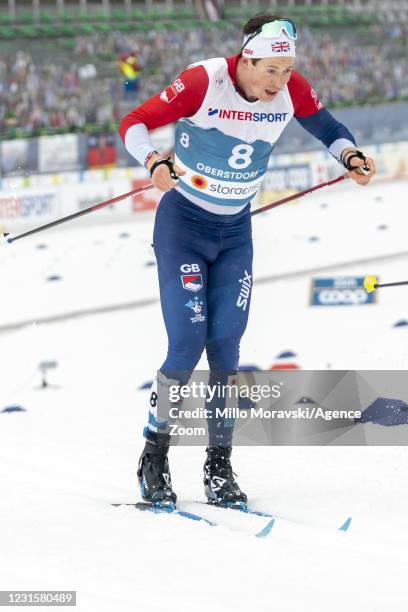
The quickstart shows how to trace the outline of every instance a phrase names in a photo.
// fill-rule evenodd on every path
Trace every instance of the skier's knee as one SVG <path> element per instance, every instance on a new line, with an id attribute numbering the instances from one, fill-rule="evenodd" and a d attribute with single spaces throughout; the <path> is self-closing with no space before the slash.
<path id="1" fill-rule="evenodd" d="M 177 371 L 180 375 L 184 372 L 191 372 L 195 368 L 201 357 L 204 348 L 204 344 L 202 345 L 192 347 L 187 343 L 177 346 L 169 346 L 167 357 L 165 362 L 161 368 L 162 371 L 169 371 L 173 372 Z"/>
<path id="2" fill-rule="evenodd" d="M 235 370 L 238 368 L 239 358 L 239 339 L 235 338 L 224 338 L 220 340 L 208 341 L 206 348 L 207 356 L 210 370 Z"/>

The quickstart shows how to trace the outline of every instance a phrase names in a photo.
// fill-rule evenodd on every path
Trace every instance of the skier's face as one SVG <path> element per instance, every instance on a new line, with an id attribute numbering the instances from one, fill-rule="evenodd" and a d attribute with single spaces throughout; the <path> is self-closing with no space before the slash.
<path id="1" fill-rule="evenodd" d="M 294 67 L 295 59 L 291 58 L 276 57 L 260 59 L 254 65 L 250 59 L 241 57 L 240 59 L 241 67 L 239 74 L 241 78 L 238 83 L 249 99 L 256 98 L 263 102 L 269 102 L 273 100 L 277 94 L 288 82 L 291 76 Z"/>

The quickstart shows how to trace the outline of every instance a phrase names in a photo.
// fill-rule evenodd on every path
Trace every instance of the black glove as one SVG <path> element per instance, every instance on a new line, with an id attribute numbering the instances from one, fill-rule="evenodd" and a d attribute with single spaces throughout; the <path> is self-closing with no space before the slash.
<path id="1" fill-rule="evenodd" d="M 347 151 L 346 154 L 341 156 L 341 160 L 346 169 L 350 171 L 357 169 L 361 169 L 365 171 L 369 172 L 369 168 L 366 163 L 366 156 L 359 150 L 353 150 L 351 151 Z M 365 164 L 364 166 L 355 166 L 351 163 L 354 158 L 358 158 L 363 160 Z"/>
<path id="2" fill-rule="evenodd" d="M 172 162 L 170 157 L 167 158 L 159 159 L 152 164 L 150 171 L 150 175 L 152 176 L 154 171 L 159 165 L 164 164 L 169 168 L 171 178 L 177 181 L 178 177 L 178 176 L 174 170 L 174 163 Z"/>

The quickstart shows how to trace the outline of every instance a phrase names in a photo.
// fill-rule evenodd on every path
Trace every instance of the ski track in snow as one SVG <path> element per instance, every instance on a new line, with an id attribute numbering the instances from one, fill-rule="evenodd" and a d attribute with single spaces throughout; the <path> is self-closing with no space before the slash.
<path id="1" fill-rule="evenodd" d="M 166 340 L 158 301 L 137 309 L 85 317 L 47 325 L 29 325 L 0 336 L 0 408 L 17 403 L 27 412 L 0 413 L 0 590 L 77 589 L 77 609 L 82 612 L 179 610 L 183 612 L 268 611 L 405 612 L 408 533 L 407 450 L 403 447 L 235 447 L 232 458 L 242 488 L 249 493 L 251 507 L 277 516 L 272 532 L 264 540 L 253 536 L 268 520 L 190 503 L 204 498 L 202 483 L 203 448 L 172 447 L 170 465 L 181 508 L 220 518 L 216 528 L 170 515 L 155 515 L 129 507 L 113 508 L 110 503 L 138 501 L 136 470 L 147 411 L 148 391 L 138 391 L 139 385 L 152 378 L 166 351 Z M 144 264 L 153 260 L 150 244 L 153 220 L 108 226 L 69 225 L 0 250 L 0 270 L 3 290 L 0 308 L 0 325 L 43 316 L 141 299 L 157 298 L 156 268 Z M 255 278 L 344 262 L 341 274 L 377 274 L 383 281 L 405 280 L 408 255 L 374 264 L 354 265 L 355 260 L 406 251 L 405 196 L 406 182 L 361 189 L 347 184 L 254 219 Z M 242 344 L 241 361 L 268 368 L 279 351 L 294 349 L 301 367 L 344 369 L 407 369 L 406 328 L 392 328 L 393 322 L 407 316 L 405 289 L 379 291 L 377 306 L 320 308 L 307 307 L 310 275 L 306 275 L 255 286 L 249 324 Z M 38 363 L 45 360 L 57 360 L 60 366 L 48 374 L 55 387 L 41 390 Z M 346 534 L 337 530 L 349 515 L 353 520 Z M 46 283 L 49 273 L 62 274 L 62 282 Z M 40 242 L 48 244 L 46 251 L 34 248 Z M 129 238 L 118 238 L 122 231 L 129 232 Z"/>

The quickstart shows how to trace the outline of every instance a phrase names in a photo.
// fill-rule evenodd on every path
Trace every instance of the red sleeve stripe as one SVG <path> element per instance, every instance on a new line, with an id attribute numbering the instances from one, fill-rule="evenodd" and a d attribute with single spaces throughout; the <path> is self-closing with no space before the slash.
<path id="1" fill-rule="evenodd" d="M 196 66 L 186 70 L 168 87 L 160 93 L 154 96 L 126 115 L 121 121 L 118 130 L 124 143 L 126 132 L 130 127 L 139 123 L 144 123 L 149 131 L 174 122 L 183 117 L 188 117 L 194 115 L 202 105 L 208 88 L 209 81 L 207 72 L 203 66 Z"/>

